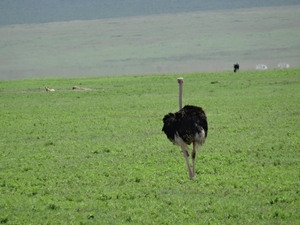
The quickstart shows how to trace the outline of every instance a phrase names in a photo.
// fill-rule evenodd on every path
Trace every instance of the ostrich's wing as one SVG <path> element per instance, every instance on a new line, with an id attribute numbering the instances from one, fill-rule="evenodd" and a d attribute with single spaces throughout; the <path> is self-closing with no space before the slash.
<path id="1" fill-rule="evenodd" d="M 175 136 L 176 132 L 176 118 L 175 114 L 171 113 L 170 113 L 166 115 L 165 115 L 163 119 L 164 124 L 162 130 L 166 135 L 168 139 L 174 143 Z"/>

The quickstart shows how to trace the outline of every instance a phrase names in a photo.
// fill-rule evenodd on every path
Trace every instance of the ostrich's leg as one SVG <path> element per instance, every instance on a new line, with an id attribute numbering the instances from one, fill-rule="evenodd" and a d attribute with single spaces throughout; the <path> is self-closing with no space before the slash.
<path id="1" fill-rule="evenodd" d="M 187 165 L 189 172 L 190 179 L 193 179 L 194 175 L 193 177 L 193 172 L 191 168 L 188 156 L 187 150 L 183 147 L 181 147 L 183 154 L 186 160 Z"/>
<path id="2" fill-rule="evenodd" d="M 195 177 L 195 165 L 196 151 L 196 145 L 194 141 L 193 143 L 193 147 L 192 156 L 193 170 L 193 177 Z"/>

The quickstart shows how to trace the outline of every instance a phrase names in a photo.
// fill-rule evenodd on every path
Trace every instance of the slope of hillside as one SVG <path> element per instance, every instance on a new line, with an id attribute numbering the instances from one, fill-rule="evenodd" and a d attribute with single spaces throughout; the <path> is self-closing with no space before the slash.
<path id="1" fill-rule="evenodd" d="M 233 63 L 240 62 L 241 70 L 255 69 L 256 64 L 266 64 L 269 69 L 276 68 L 278 63 L 288 63 L 293 67 L 300 67 L 300 19 L 299 15 L 300 5 L 293 6 L 267 7 L 227 10 L 190 12 L 92 20 L 80 20 L 64 22 L 13 25 L 0 27 L 0 79 L 12 79 L 42 77 L 73 77 L 131 75 L 173 73 L 183 73 L 228 70 L 232 70 Z"/>
<path id="2" fill-rule="evenodd" d="M 241 0 L 237 1 L 233 0 L 212 0 L 208 1 L 202 0 L 190 0 L 186 1 L 172 0 L 153 0 L 149 1 L 141 0 L 111 0 L 107 1 L 91 0 L 81 1 L 83 0 L 53 0 L 49 1 L 45 0 L 30 0 L 16 1 L 4 0 L 0 2 L 0 26 L 16 24 L 44 23 L 60 21 L 83 20 L 124 17 L 133 16 L 151 15 L 176 13 L 215 10 L 237 9 L 257 7 L 270 7 L 294 5 L 299 5 L 300 3 L 298 0 L 267 0 L 263 1 L 259 0 Z"/>

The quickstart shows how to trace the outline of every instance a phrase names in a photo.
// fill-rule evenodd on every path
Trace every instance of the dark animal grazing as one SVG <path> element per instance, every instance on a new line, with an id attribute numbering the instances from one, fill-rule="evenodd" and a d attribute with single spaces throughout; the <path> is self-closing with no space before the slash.
<path id="1" fill-rule="evenodd" d="M 169 140 L 173 143 L 181 147 L 184 156 L 186 160 L 187 165 L 189 172 L 190 179 L 193 179 L 195 176 L 195 164 L 196 152 L 197 148 L 204 144 L 208 131 L 208 127 L 207 118 L 204 110 L 200 107 L 190 105 L 186 105 L 176 113 L 170 113 L 164 116 L 163 121 L 164 124 L 162 130 L 166 135 Z M 193 165 L 191 169 L 189 158 L 188 145 L 193 144 L 192 157 L 192 161 Z M 178 81 L 180 86 L 180 92 L 179 96 L 180 108 L 182 103 L 182 87 L 183 79 Z"/>
<path id="2" fill-rule="evenodd" d="M 238 69 L 239 71 L 239 64 L 237 63 L 235 64 L 234 65 L 234 71 L 235 73 Z"/>

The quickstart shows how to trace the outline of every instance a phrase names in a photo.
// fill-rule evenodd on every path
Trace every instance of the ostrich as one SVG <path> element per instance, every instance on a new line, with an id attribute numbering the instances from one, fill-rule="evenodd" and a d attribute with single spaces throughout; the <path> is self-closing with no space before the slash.
<path id="1" fill-rule="evenodd" d="M 177 145 L 181 147 L 184 157 L 185 157 L 190 179 L 193 179 L 195 176 L 195 164 L 196 152 L 197 148 L 204 144 L 206 137 L 207 137 L 208 127 L 206 115 L 203 109 L 197 106 L 187 105 L 182 108 L 182 96 L 183 82 L 183 78 L 178 78 L 177 80 L 179 84 L 179 111 L 175 113 L 170 113 L 164 116 L 163 121 L 164 124 L 162 129 L 168 138 L 172 143 Z M 188 145 L 193 144 L 192 157 L 192 161 L 193 165 L 191 169 L 189 158 Z"/>
<path id="2" fill-rule="evenodd" d="M 237 63 L 235 64 L 234 65 L 234 72 L 238 71 L 239 69 L 239 64 Z"/>

